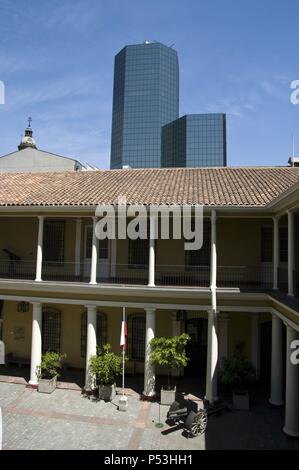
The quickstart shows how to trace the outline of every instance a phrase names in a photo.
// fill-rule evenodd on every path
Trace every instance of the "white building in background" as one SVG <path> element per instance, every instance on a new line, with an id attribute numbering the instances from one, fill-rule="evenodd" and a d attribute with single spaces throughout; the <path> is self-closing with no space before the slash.
<path id="1" fill-rule="evenodd" d="M 18 151 L 0 157 L 0 172 L 5 173 L 33 172 L 64 171 L 88 171 L 96 170 L 97 168 L 84 162 L 82 162 L 74 158 L 67 157 L 40 150 L 37 147 L 35 139 L 33 137 L 33 131 L 31 127 L 31 118 L 29 118 L 28 126 L 25 131 L 25 134 L 18 147 Z"/>

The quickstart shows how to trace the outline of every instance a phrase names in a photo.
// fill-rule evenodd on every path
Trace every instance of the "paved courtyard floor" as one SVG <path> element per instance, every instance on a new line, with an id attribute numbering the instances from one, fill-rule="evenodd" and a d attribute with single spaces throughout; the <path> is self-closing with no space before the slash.
<path id="1" fill-rule="evenodd" d="M 79 391 L 74 390 L 56 389 L 52 395 L 42 394 L 21 384 L 5 383 L 1 382 L 0 387 L 0 404 L 3 416 L 3 449 L 60 449 L 153 450 L 250 449 L 299 449 L 299 442 L 288 438 L 281 432 L 283 421 L 283 409 L 274 409 L 263 403 L 255 404 L 250 412 L 226 412 L 218 416 L 210 416 L 206 434 L 189 440 L 181 429 L 171 429 L 165 422 L 166 414 L 169 408 L 158 404 L 140 401 L 138 395 L 133 393 L 128 397 L 129 407 L 127 412 L 118 411 L 118 395 L 112 403 L 94 402 L 83 396 Z M 159 422 L 165 423 L 162 429 L 155 426 Z"/>

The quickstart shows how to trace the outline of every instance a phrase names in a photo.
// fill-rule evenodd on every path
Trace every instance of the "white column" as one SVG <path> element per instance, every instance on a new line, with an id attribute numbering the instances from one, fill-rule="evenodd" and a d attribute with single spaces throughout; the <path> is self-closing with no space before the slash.
<path id="1" fill-rule="evenodd" d="M 217 313 L 213 311 L 208 311 L 208 334 L 207 357 L 207 365 L 206 388 L 206 392 L 205 399 L 212 403 L 218 400 L 217 383 L 217 373 L 218 351 L 217 324 Z"/>
<path id="2" fill-rule="evenodd" d="M 76 222 L 75 241 L 75 276 L 78 277 L 80 276 L 81 268 L 81 244 L 82 224 L 82 219 L 80 218 L 76 218 Z"/>
<path id="3" fill-rule="evenodd" d="M 228 357 L 228 330 L 229 318 L 228 314 L 224 314 L 222 312 L 219 316 L 218 320 L 218 324 L 219 346 L 219 364 L 221 365 L 223 359 Z"/>
<path id="4" fill-rule="evenodd" d="M 98 240 L 96 236 L 96 231 L 97 217 L 93 217 L 93 231 L 92 244 L 91 265 L 90 284 L 96 284 L 97 282 L 97 273 L 98 253 Z"/>
<path id="5" fill-rule="evenodd" d="M 216 294 L 217 272 L 217 259 L 216 236 L 216 212 L 214 209 L 211 214 L 211 251 L 210 274 L 210 282 L 212 310 L 216 311 L 217 306 L 216 305 Z"/>
<path id="6" fill-rule="evenodd" d="M 143 395 L 147 397 L 151 397 L 155 395 L 155 369 L 154 365 L 150 361 L 150 357 L 151 349 L 150 342 L 155 336 L 155 309 L 145 309 L 146 313 L 146 323 L 145 354 L 144 377 L 144 390 Z"/>
<path id="7" fill-rule="evenodd" d="M 273 288 L 274 290 L 278 290 L 278 278 L 279 258 L 279 218 L 277 217 L 273 217 Z"/>
<path id="8" fill-rule="evenodd" d="M 31 352 L 31 364 L 30 379 L 29 383 L 32 385 L 38 385 L 38 378 L 36 372 L 36 368 L 41 364 L 42 348 L 42 304 L 37 302 L 32 304 L 33 305 L 32 310 L 32 329 Z"/>
<path id="9" fill-rule="evenodd" d="M 39 282 L 42 281 L 42 267 L 43 247 L 43 236 L 44 220 L 44 216 L 39 216 L 38 218 L 39 222 L 38 231 L 37 254 L 36 265 L 36 278 L 35 280 Z"/>
<path id="10" fill-rule="evenodd" d="M 157 220 L 155 216 L 151 216 L 150 219 L 150 229 L 149 250 L 149 263 L 148 282 L 148 286 L 155 286 L 155 240 L 156 226 Z"/>
<path id="11" fill-rule="evenodd" d="M 294 246 L 294 213 L 290 211 L 288 211 L 288 295 L 293 297 L 294 293 L 294 277 L 293 279 L 294 271 L 294 263 L 295 259 Z"/>
<path id="12" fill-rule="evenodd" d="M 87 305 L 87 337 L 86 360 L 86 371 L 85 386 L 85 390 L 92 390 L 94 387 L 94 380 L 89 371 L 89 361 L 91 356 L 96 355 L 97 351 L 96 323 L 96 317 L 97 315 L 96 310 L 96 306 L 92 305 Z"/>
<path id="13" fill-rule="evenodd" d="M 111 277 L 115 277 L 116 275 L 116 270 L 117 252 L 117 241 L 116 239 L 112 239 L 109 241 L 110 245 L 110 275 Z"/>
<path id="14" fill-rule="evenodd" d="M 272 313 L 272 336 L 271 359 L 271 387 L 269 403 L 273 405 L 280 406 L 283 404 L 283 324 L 279 317 Z"/>
<path id="15" fill-rule="evenodd" d="M 255 369 L 255 373 L 256 379 L 258 379 L 260 374 L 260 318 L 259 314 L 252 313 L 251 320 L 251 362 Z"/>
<path id="16" fill-rule="evenodd" d="M 294 362 L 294 358 L 291 358 L 292 353 L 294 353 L 294 349 L 292 349 L 294 342 L 299 341 L 299 333 L 287 325 L 286 366 L 286 386 L 285 409 L 285 424 L 282 430 L 288 435 L 294 437 L 299 437 L 299 364 Z"/>

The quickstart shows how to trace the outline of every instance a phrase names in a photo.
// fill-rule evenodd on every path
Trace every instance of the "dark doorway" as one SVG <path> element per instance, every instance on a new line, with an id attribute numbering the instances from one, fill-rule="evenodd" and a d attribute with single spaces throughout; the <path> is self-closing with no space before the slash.
<path id="1" fill-rule="evenodd" d="M 194 318 L 186 321 L 185 330 L 191 338 L 187 345 L 186 352 L 187 356 L 189 359 L 188 364 L 185 370 L 185 377 L 205 377 L 206 372 L 207 352 L 207 332 L 208 320 L 201 318 Z"/>

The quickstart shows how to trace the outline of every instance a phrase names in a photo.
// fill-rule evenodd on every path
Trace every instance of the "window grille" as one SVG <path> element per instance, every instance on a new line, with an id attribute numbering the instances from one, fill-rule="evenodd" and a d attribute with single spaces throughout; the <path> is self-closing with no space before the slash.
<path id="1" fill-rule="evenodd" d="M 98 311 L 96 319 L 96 329 L 97 343 L 97 347 L 101 350 L 102 346 L 107 343 L 107 318 L 105 314 Z M 87 311 L 83 311 L 81 314 L 81 357 L 86 358 L 87 336 Z"/>
<path id="2" fill-rule="evenodd" d="M 190 267 L 193 266 L 210 266 L 211 246 L 211 226 L 210 221 L 204 221 L 203 226 L 203 244 L 200 250 L 185 250 L 185 265 Z M 192 229 L 194 232 L 194 223 L 192 223 Z"/>
<path id="3" fill-rule="evenodd" d="M 127 338 L 128 346 L 128 357 L 133 360 L 144 361 L 145 355 L 145 333 L 146 321 L 144 315 L 130 315 L 128 318 L 128 334 Z"/>
<path id="4" fill-rule="evenodd" d="M 86 238 L 85 251 L 85 255 L 86 259 L 91 259 L 92 251 L 93 226 L 88 226 L 86 230 Z M 106 237 L 106 239 L 98 241 L 98 255 L 99 259 L 108 259 L 108 240 Z"/>
<path id="5" fill-rule="evenodd" d="M 64 262 L 64 250 L 65 228 L 65 221 L 46 221 L 44 227 L 43 252 L 43 257 L 46 262 Z"/>
<path id="6" fill-rule="evenodd" d="M 148 264 L 149 252 L 149 241 L 147 238 L 146 240 L 140 239 L 133 240 L 129 239 L 128 252 L 129 250 L 128 257 L 128 262 L 129 266 L 133 267 L 136 266 L 145 266 L 145 268 Z"/>
<path id="7" fill-rule="evenodd" d="M 42 319 L 42 345 L 43 353 L 49 351 L 59 353 L 60 351 L 61 322 L 61 312 L 58 310 L 49 307 L 44 309 L 43 308 Z"/>

